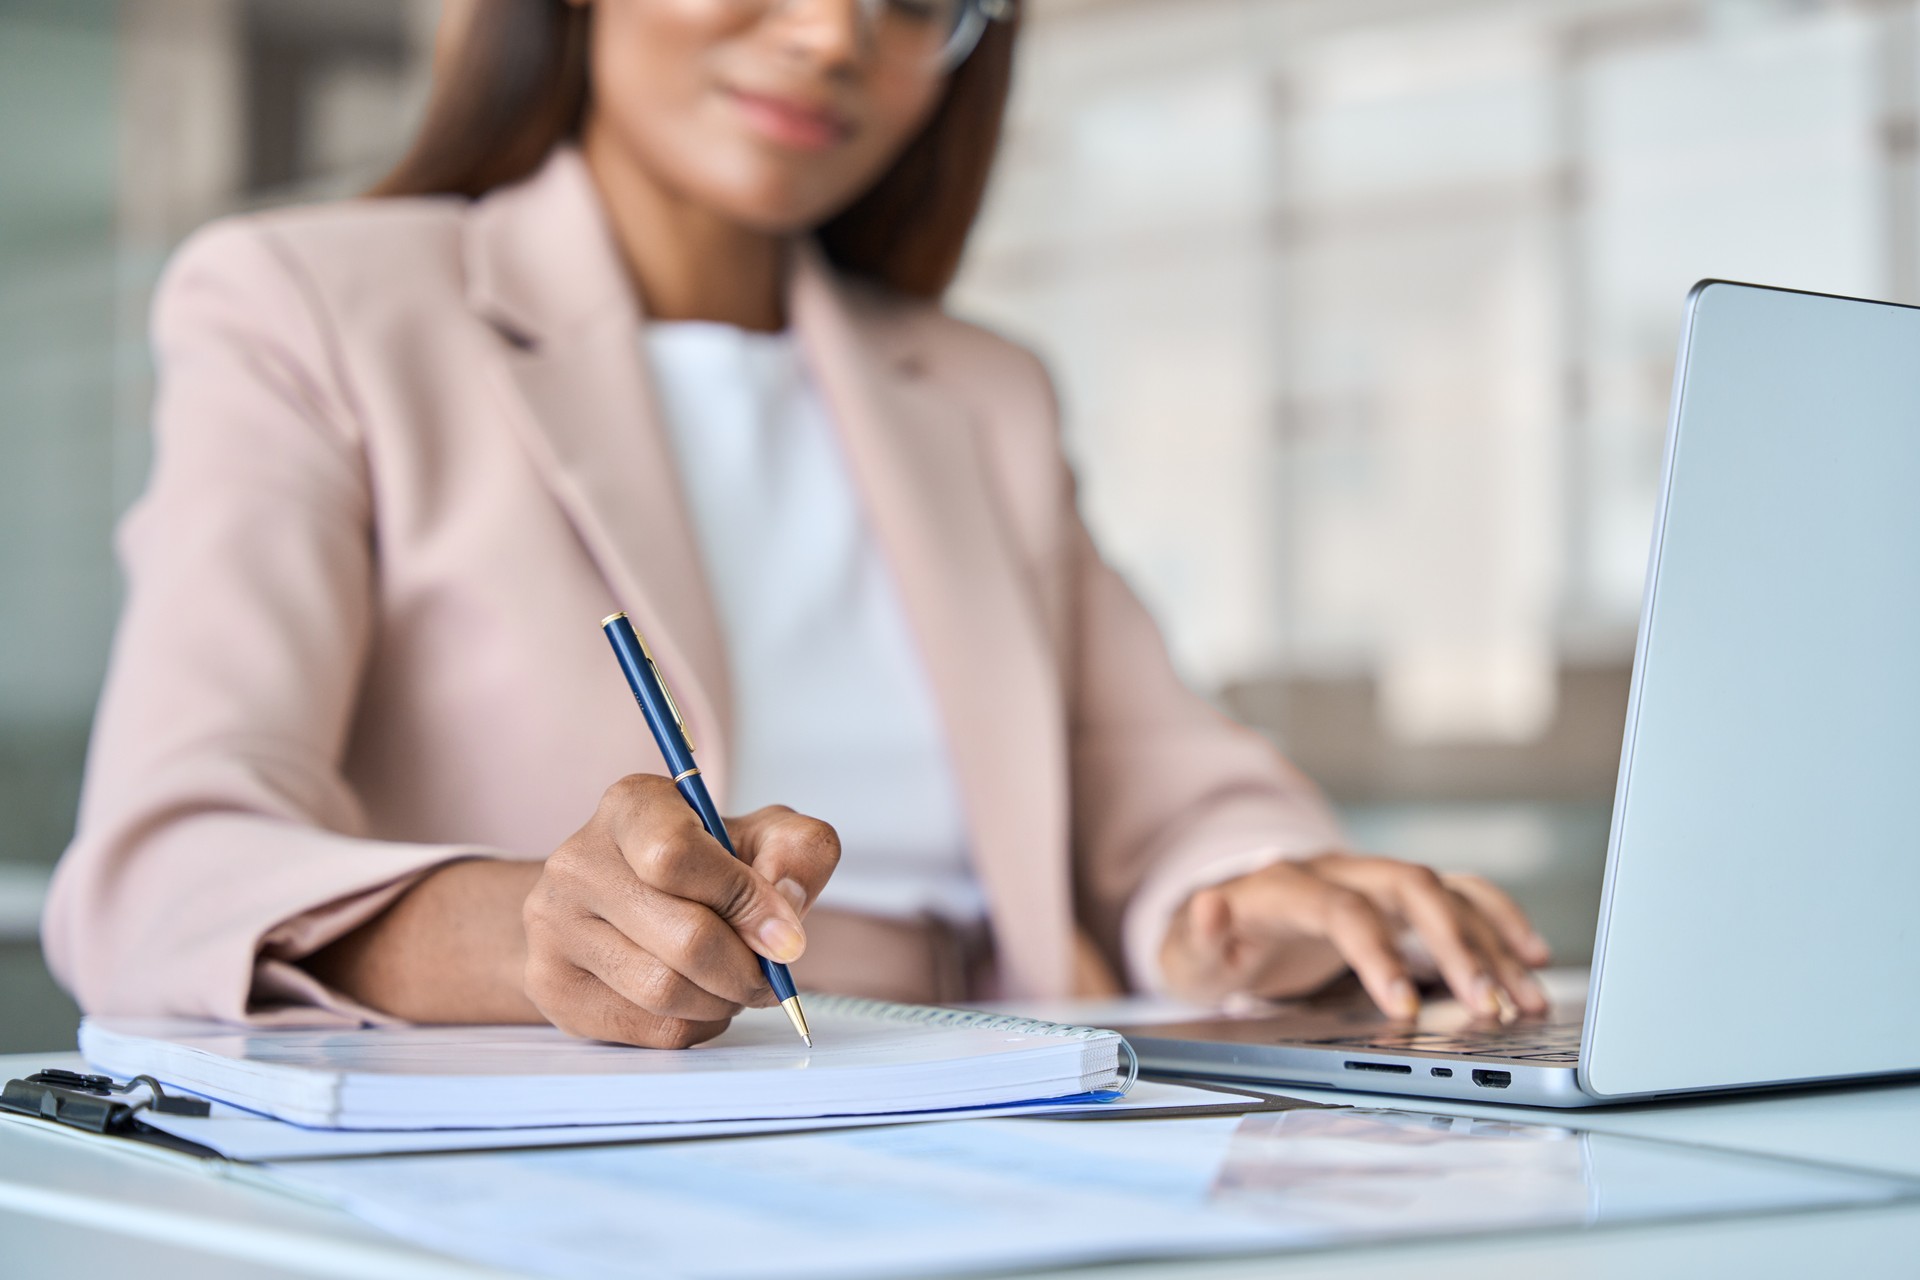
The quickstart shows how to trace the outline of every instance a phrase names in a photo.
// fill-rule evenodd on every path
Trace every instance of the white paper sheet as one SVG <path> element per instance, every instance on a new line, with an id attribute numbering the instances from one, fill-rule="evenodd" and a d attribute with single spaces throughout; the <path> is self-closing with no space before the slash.
<path id="1" fill-rule="evenodd" d="M 707 1137 L 798 1132 L 837 1128 L 1020 1116 L 1136 1116 L 1146 1113 L 1204 1107 L 1245 1111 L 1261 1103 L 1234 1093 L 1170 1083 L 1141 1081 L 1124 1098 L 872 1116 L 615 1125 L 582 1125 L 513 1129 L 373 1130 L 314 1130 L 215 1102 L 208 1118 L 144 1113 L 142 1118 L 153 1127 L 208 1148 L 230 1158 L 249 1162 L 413 1153 L 522 1148 L 625 1142 L 676 1141 Z"/>
<path id="2" fill-rule="evenodd" d="M 1914 1182 L 1566 1129 L 1387 1112 L 1338 1109 L 1106 1124 L 990 1120 L 702 1142 L 266 1165 L 262 1176 L 296 1191 L 332 1200 L 409 1240 L 477 1261 L 552 1276 L 646 1275 L 721 1280 L 935 1274 L 1121 1258 L 1264 1250 L 1401 1237 L 1888 1202 L 1917 1195 Z"/>

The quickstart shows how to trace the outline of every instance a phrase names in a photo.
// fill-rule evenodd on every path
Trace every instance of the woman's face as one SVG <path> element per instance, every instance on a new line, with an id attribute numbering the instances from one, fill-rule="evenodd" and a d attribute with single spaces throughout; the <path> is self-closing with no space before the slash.
<path id="1" fill-rule="evenodd" d="M 851 203 L 879 177 L 924 123 L 943 91 L 946 78 L 932 65 L 877 57 L 864 34 L 858 0 L 583 0 L 594 5 L 591 51 L 592 98 L 587 127 L 604 134 L 647 176 L 672 194 L 756 231 L 781 234 L 813 228 Z"/>

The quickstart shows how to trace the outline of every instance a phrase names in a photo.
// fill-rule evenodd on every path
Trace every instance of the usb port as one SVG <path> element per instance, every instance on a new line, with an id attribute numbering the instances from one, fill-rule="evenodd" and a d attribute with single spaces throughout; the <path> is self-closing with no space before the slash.
<path id="1" fill-rule="evenodd" d="M 1453 1074 L 1453 1069 L 1446 1067 L 1434 1067 L 1430 1069 L 1430 1076 L 1441 1078 L 1451 1078 Z"/>
<path id="2" fill-rule="evenodd" d="M 1411 1074 L 1412 1069 L 1410 1065 L 1348 1060 L 1343 1064 L 1347 1070 L 1382 1072 L 1398 1074 Z"/>
<path id="3" fill-rule="evenodd" d="M 1474 1069 L 1472 1073 L 1472 1080 L 1477 1086 L 1496 1089 L 1505 1089 L 1511 1084 L 1511 1075 L 1510 1071 Z"/>

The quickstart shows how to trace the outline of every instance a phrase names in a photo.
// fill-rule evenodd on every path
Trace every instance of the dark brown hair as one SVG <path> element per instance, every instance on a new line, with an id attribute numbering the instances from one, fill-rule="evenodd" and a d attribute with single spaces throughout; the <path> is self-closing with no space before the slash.
<path id="1" fill-rule="evenodd" d="M 559 0 L 474 0 L 464 26 L 440 67 L 424 121 L 407 155 L 371 192 L 378 196 L 453 194 L 472 198 L 532 175 L 556 145 L 579 136 L 589 97 L 588 51 L 592 7 Z M 976 49 L 950 76 L 945 93 L 925 127 L 870 189 L 817 230 L 825 254 L 841 269 L 918 297 L 937 298 L 953 278 L 983 196 L 997 145 L 1011 74 L 1016 20 L 989 24 Z"/>

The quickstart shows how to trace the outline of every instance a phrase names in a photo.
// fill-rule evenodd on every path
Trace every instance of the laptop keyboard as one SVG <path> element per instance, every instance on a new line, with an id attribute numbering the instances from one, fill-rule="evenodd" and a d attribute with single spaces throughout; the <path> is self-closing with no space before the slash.
<path id="1" fill-rule="evenodd" d="M 1578 1061 L 1582 1027 L 1580 1023 L 1518 1022 L 1504 1026 L 1474 1026 L 1455 1032 L 1411 1030 L 1318 1039 L 1303 1042 L 1319 1046 L 1407 1051 L 1475 1057 L 1493 1057 L 1551 1064 L 1572 1064 Z"/>

